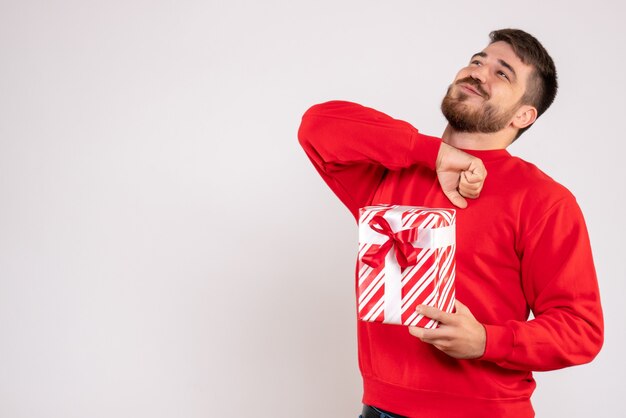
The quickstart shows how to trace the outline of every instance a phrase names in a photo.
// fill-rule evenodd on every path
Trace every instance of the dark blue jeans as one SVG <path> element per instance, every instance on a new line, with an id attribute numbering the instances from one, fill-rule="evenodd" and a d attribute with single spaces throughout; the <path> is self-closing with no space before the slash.
<path id="1" fill-rule="evenodd" d="M 406 418 L 406 417 L 394 414 L 391 413 L 372 406 L 367 405 L 363 405 L 363 409 L 361 414 L 358 418 Z"/>

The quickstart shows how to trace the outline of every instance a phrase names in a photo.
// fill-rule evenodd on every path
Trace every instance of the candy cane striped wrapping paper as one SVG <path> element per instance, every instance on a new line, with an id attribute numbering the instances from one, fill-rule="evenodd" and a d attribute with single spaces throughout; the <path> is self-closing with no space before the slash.
<path id="1" fill-rule="evenodd" d="M 394 205 L 378 205 L 361 208 L 359 220 L 359 246 L 357 291 L 359 319 L 366 321 L 436 328 L 438 323 L 415 312 L 416 306 L 420 304 L 434 306 L 446 312 L 453 312 L 455 297 L 455 226 L 456 210 Z"/>

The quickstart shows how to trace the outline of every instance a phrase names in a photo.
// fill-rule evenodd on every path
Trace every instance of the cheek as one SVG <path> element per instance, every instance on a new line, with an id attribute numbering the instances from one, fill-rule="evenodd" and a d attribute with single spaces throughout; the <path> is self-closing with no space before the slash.
<path id="1" fill-rule="evenodd" d="M 470 76 L 471 72 L 472 71 L 468 68 L 470 67 L 465 67 L 458 72 L 455 77 L 454 80 L 455 83 L 459 80 L 463 79 Z"/>
<path id="2" fill-rule="evenodd" d="M 493 102 L 496 102 L 504 106 L 511 105 L 517 102 L 519 98 L 517 98 L 517 94 L 510 89 L 497 85 L 493 85 L 491 89 L 491 98 Z"/>
<path id="3" fill-rule="evenodd" d="M 494 114 L 498 114 L 501 118 L 506 119 L 511 119 L 514 115 L 518 107 L 517 102 L 510 97 L 505 98 L 499 98 L 499 100 L 494 100 L 489 103 L 492 108 L 493 108 Z"/>
<path id="4" fill-rule="evenodd" d="M 461 69 L 454 77 L 454 81 L 455 83 L 460 80 L 468 76 L 469 76 L 470 73 L 467 67 L 463 68 L 461 68 Z"/>

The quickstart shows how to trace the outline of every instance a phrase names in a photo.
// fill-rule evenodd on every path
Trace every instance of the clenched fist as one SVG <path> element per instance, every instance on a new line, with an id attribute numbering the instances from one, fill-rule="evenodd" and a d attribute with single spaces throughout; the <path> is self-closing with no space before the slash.
<path id="1" fill-rule="evenodd" d="M 483 163 L 480 159 L 442 142 L 437 158 L 436 165 L 436 172 L 441 188 L 452 204 L 460 208 L 466 208 L 468 203 L 464 198 L 469 198 L 473 199 L 478 198 L 483 187 L 487 172 Z"/>

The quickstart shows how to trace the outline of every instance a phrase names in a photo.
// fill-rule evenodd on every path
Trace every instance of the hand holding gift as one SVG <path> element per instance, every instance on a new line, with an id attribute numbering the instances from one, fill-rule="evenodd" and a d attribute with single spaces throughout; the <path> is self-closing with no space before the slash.
<path id="1" fill-rule="evenodd" d="M 484 353 L 486 344 L 486 333 L 485 329 L 481 323 L 477 321 L 467 306 L 456 300 L 455 306 L 456 308 L 456 313 L 448 313 L 430 306 L 420 305 L 415 310 L 426 317 L 439 321 L 439 327 L 436 329 L 428 329 L 417 327 L 409 327 L 409 332 L 422 341 L 431 344 L 440 350 L 452 357 L 460 359 L 472 359 L 481 357 Z"/>

